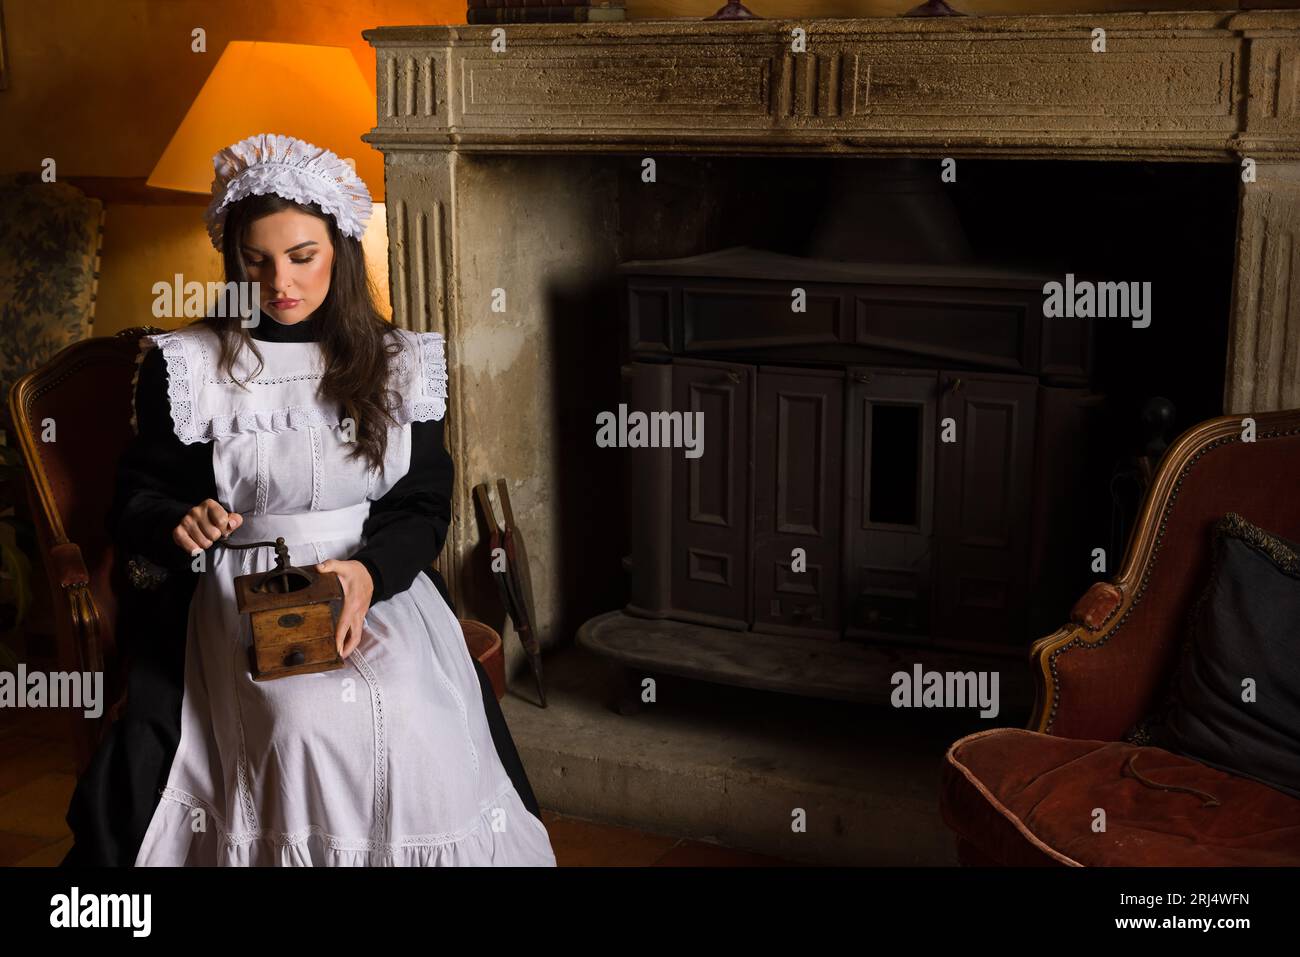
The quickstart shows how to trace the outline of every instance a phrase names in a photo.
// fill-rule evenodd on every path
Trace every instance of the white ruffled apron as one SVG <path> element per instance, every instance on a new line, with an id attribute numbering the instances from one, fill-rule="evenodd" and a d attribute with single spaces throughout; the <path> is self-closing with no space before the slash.
<path id="1" fill-rule="evenodd" d="M 496 752 L 481 701 L 480 687 L 459 622 L 427 576 L 418 574 L 410 588 L 369 608 L 361 642 L 340 670 L 254 682 L 249 669 L 250 627 L 235 605 L 235 577 L 268 570 L 276 564 L 273 548 L 233 549 L 216 546 L 195 588 L 188 623 L 180 743 L 135 865 L 555 866 L 548 832 L 524 806 Z M 362 529 L 372 501 L 381 497 L 410 467 L 410 422 L 441 417 L 445 409 L 445 362 L 440 335 L 399 330 L 406 346 L 393 383 L 405 400 L 381 472 L 368 470 L 363 460 L 347 461 L 338 416 L 320 405 L 314 395 L 321 367 L 319 344 L 257 342 L 267 363 L 246 393 L 215 370 L 216 334 L 200 326 L 145 338 L 165 352 L 176 432 L 186 442 L 211 440 L 219 502 L 244 517 L 229 542 L 239 544 L 285 538 L 294 566 L 350 557 L 363 543 Z M 257 360 L 241 356 L 237 378 L 244 379 Z"/>

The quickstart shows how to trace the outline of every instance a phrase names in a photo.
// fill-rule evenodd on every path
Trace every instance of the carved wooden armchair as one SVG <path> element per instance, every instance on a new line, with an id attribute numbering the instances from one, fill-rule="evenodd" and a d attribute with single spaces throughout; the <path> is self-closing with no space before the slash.
<path id="1" fill-rule="evenodd" d="M 28 489 L 40 552 L 54 599 L 58 670 L 72 672 L 104 671 L 104 713 L 97 719 L 84 718 L 82 709 L 65 709 L 76 754 L 78 775 L 85 770 L 104 733 L 125 706 L 128 663 L 115 631 L 119 606 L 117 589 L 127 587 L 125 574 L 114 573 L 114 547 L 104 522 L 113 494 L 116 463 L 131 440 L 132 386 L 141 335 L 164 331 L 153 327 L 133 327 L 110 337 L 89 338 L 64 348 L 46 364 L 21 378 L 9 393 L 9 408 L 16 436 L 28 465 Z M 484 666 L 498 699 L 505 695 L 504 660 L 500 636 L 486 623 L 460 619 L 470 653 Z M 45 441 L 42 432 L 47 422 L 55 425 L 54 441 Z"/>
<path id="2" fill-rule="evenodd" d="M 1256 442 L 1242 441 L 1243 416 L 1211 418 L 1183 434 L 1167 451 L 1147 495 L 1119 573 L 1108 582 L 1094 584 L 1075 606 L 1070 623 L 1035 643 L 1030 653 L 1039 692 L 1029 729 L 994 729 L 967 736 L 951 746 L 945 759 L 940 805 L 946 824 L 957 833 L 959 859 L 966 864 L 1033 865 L 1300 865 L 1300 800 L 1267 786 L 1159 749 L 1149 749 L 1142 758 L 1163 780 L 1218 795 L 1219 806 L 1202 808 L 1177 790 L 1149 789 L 1122 770 L 1139 745 L 1121 739 L 1155 707 L 1175 666 L 1192 604 L 1209 577 L 1212 525 L 1230 511 L 1281 537 L 1300 540 L 1300 409 L 1256 414 Z M 1106 809 L 1108 825 L 1104 833 L 1090 827 L 1097 807 Z"/>

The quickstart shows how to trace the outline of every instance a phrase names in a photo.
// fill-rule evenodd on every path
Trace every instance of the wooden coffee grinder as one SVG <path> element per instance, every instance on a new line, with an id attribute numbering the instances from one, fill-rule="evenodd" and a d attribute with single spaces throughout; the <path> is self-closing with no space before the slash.
<path id="1" fill-rule="evenodd" d="M 277 565 L 269 571 L 239 576 L 234 579 L 238 612 L 249 616 L 253 641 L 249 649 L 251 676 L 259 681 L 342 668 L 345 663 L 338 653 L 335 637 L 343 599 L 343 590 L 337 574 L 289 565 L 289 554 L 284 538 L 235 546 L 222 539 L 222 544 L 230 548 L 274 547 Z"/>

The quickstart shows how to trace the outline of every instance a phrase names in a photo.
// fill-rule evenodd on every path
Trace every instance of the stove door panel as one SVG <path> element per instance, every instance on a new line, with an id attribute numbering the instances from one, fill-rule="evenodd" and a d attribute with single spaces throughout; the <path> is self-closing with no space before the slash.
<path id="1" fill-rule="evenodd" d="M 940 417 L 953 419 L 956 442 L 939 442 L 936 526 L 939 580 L 937 636 L 1001 647 L 1024 641 L 1024 615 L 1032 505 L 1038 384 L 1034 378 L 948 371 L 941 375 Z"/>
<path id="2" fill-rule="evenodd" d="M 702 455 L 688 457 L 684 448 L 673 448 L 672 587 L 673 605 L 679 618 L 738 629 L 748 628 L 750 563 L 749 548 L 754 367 L 741 364 L 676 359 L 673 364 L 673 411 L 702 422 Z"/>
<path id="3" fill-rule="evenodd" d="M 843 372 L 762 367 L 758 371 L 755 421 L 753 630 L 839 640 L 841 625 L 841 562 L 843 451 Z"/>
<path id="4" fill-rule="evenodd" d="M 846 638 L 863 638 L 878 634 L 926 638 L 931 618 L 933 507 L 938 390 L 938 375 L 935 371 L 853 367 L 848 374 L 845 440 L 845 504 L 844 537 Z"/>

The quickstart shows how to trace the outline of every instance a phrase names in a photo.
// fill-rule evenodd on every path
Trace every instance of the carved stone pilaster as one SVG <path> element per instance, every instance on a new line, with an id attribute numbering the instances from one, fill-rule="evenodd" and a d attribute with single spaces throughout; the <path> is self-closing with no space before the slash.
<path id="1" fill-rule="evenodd" d="M 390 287 L 394 324 L 415 331 L 439 331 L 445 336 L 448 371 L 448 407 L 445 431 L 449 450 L 456 461 L 463 428 L 463 384 L 457 370 L 457 325 L 451 278 L 454 274 L 453 244 L 448 212 L 452 201 L 452 166 L 459 159 L 452 152 L 419 153 L 389 153 L 385 159 Z M 465 530 L 456 522 L 456 514 L 469 500 L 469 492 L 458 470 L 453 495 L 453 518 L 437 565 L 457 606 L 460 592 L 460 562 L 454 560 L 460 553 Z M 422 102 L 412 95 L 411 103 Z"/>
<path id="2" fill-rule="evenodd" d="M 459 615 L 505 629 L 484 534 L 471 496 L 475 484 L 507 479 L 514 510 L 527 539 L 540 639 L 547 641 L 561 607 L 561 530 L 554 504 L 563 492 L 561 476 L 567 465 L 557 455 L 561 429 L 587 426 L 570 422 L 558 411 L 555 383 L 561 363 L 552 329 L 556 297 L 594 273 L 609 273 L 616 260 L 613 180 L 601 160 L 573 156 L 562 162 L 538 162 L 535 157 L 472 156 L 453 151 L 398 150 L 385 155 L 393 321 L 408 329 L 441 331 L 447 338 L 448 376 L 447 443 L 455 464 L 451 523 L 439 563 Z M 522 665 L 523 651 L 516 641 L 506 641 L 507 669 Z M 578 326 L 596 320 L 569 304 L 563 320 Z"/>
<path id="3" fill-rule="evenodd" d="M 392 198 L 387 205 L 393 321 L 399 326 L 417 331 L 437 331 L 450 338 L 450 301 L 448 279 L 451 270 L 450 239 L 447 217 L 451 195 L 449 170 L 453 153 L 389 155 L 385 169 Z"/>
<path id="4" fill-rule="evenodd" d="M 1235 272 L 1224 402 L 1228 414 L 1268 411 L 1300 407 L 1300 189 L 1300 163 L 1257 164 L 1255 182 L 1241 185 Z"/>

